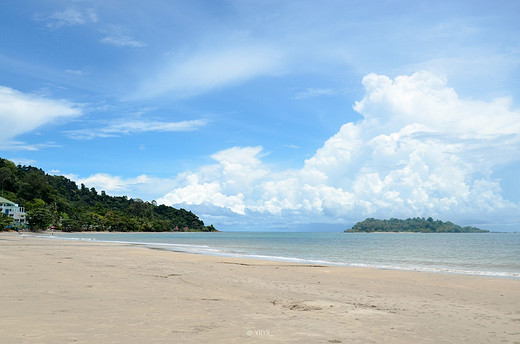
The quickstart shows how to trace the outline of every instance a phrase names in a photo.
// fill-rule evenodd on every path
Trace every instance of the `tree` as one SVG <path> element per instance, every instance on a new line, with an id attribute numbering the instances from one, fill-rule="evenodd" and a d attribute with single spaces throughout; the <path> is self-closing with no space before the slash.
<path id="1" fill-rule="evenodd" d="M 355 224 L 352 228 L 345 231 L 346 232 L 410 232 L 433 233 L 478 233 L 489 232 L 473 227 L 465 227 L 463 228 L 448 221 L 446 223 L 439 220 L 435 221 L 430 217 L 427 219 L 417 217 L 415 218 L 409 218 L 405 220 L 392 218 L 388 220 L 384 220 L 369 218 Z"/>
<path id="2" fill-rule="evenodd" d="M 29 226 L 34 230 L 39 230 L 48 228 L 52 224 L 53 216 L 50 210 L 46 208 L 36 208 L 28 212 L 28 218 Z"/>
<path id="3" fill-rule="evenodd" d="M 211 226 L 207 226 L 192 212 L 163 205 L 158 205 L 156 201 L 149 202 L 138 199 L 131 199 L 126 196 L 109 196 L 103 190 L 99 192 L 82 184 L 78 185 L 65 177 L 46 174 L 43 170 L 35 167 L 16 165 L 8 160 L 0 158 L 0 182 L 4 188 L 5 198 L 12 200 L 26 208 L 28 223 L 35 229 L 41 229 L 53 225 L 68 231 L 95 230 L 146 231 L 174 231 L 176 227 L 183 229 L 187 227 L 191 231 L 211 231 L 216 230 Z"/>
<path id="4" fill-rule="evenodd" d="M 14 164 L 5 164 L 5 166 L 1 167 L 0 168 L 0 174 L 1 194 L 2 198 L 4 195 L 4 191 L 12 191 L 15 183 L 16 177 L 16 170 L 17 169 L 13 168 Z"/>
<path id="5" fill-rule="evenodd" d="M 34 230 L 44 229 L 49 227 L 55 219 L 54 213 L 46 203 L 46 202 L 39 198 L 33 200 L 26 203 L 26 206 L 29 226 Z"/>
<path id="6" fill-rule="evenodd" d="M 13 218 L 10 217 L 4 213 L 1 213 L 0 216 L 0 231 L 3 231 L 7 229 L 7 227 L 13 223 Z"/>
<path id="7" fill-rule="evenodd" d="M 30 172 L 26 173 L 20 181 L 19 189 L 17 193 L 18 197 L 26 200 L 30 200 L 36 198 L 41 199 L 48 203 L 52 202 L 54 200 L 56 192 L 47 182 L 44 172 L 36 169 L 31 169 Z"/>
<path id="8" fill-rule="evenodd" d="M 33 210 L 44 208 L 46 207 L 46 203 L 42 199 L 36 198 L 31 201 L 26 202 L 26 210 L 30 211 Z"/>

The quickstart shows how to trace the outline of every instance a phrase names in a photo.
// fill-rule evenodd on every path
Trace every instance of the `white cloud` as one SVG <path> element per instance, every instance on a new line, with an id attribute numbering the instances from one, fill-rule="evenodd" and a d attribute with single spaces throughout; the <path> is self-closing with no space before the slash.
<path id="1" fill-rule="evenodd" d="M 112 45 L 119 47 L 144 47 L 145 45 L 144 43 L 136 40 L 127 35 L 118 35 L 114 36 L 107 36 L 102 39 L 101 38 L 101 43 Z"/>
<path id="2" fill-rule="evenodd" d="M 17 165 L 27 166 L 31 165 L 33 166 L 37 163 L 36 160 L 24 158 L 16 157 L 7 157 L 7 159 L 11 161 Z"/>
<path id="3" fill-rule="evenodd" d="M 263 179 L 269 171 L 263 167 L 259 157 L 262 147 L 247 147 L 243 148 L 235 147 L 214 154 L 212 158 L 217 161 L 217 164 L 206 166 L 195 173 L 184 173 L 177 177 L 176 184 L 186 185 L 167 194 L 157 202 L 169 204 L 176 204 L 183 203 L 200 205 L 206 203 L 219 207 L 226 208 L 237 214 L 245 214 L 244 194 L 249 194 L 253 192 L 258 181 Z"/>
<path id="4" fill-rule="evenodd" d="M 193 204 L 198 205 L 206 203 L 219 207 L 230 209 L 232 212 L 243 215 L 245 214 L 245 206 L 243 202 L 244 197 L 242 193 L 238 193 L 234 195 L 228 196 L 223 194 L 221 185 L 216 182 L 209 183 L 198 183 L 179 188 L 173 192 L 168 194 L 158 202 L 164 203 L 179 204 L 184 203 L 192 205 Z"/>
<path id="5" fill-rule="evenodd" d="M 142 120 L 124 119 L 120 119 L 109 123 L 106 127 L 69 130 L 64 133 L 70 138 L 81 140 L 89 139 L 93 139 L 97 137 L 119 137 L 117 136 L 146 132 L 171 132 L 192 131 L 197 130 L 207 124 L 208 120 L 202 119 L 174 122 L 169 122 Z"/>
<path id="6" fill-rule="evenodd" d="M 154 77 L 146 81 L 136 95 L 137 98 L 148 98 L 165 95 L 177 98 L 182 98 L 197 95 L 220 87 L 243 82 L 254 77 L 274 75 L 281 73 L 283 58 L 279 50 L 269 47 L 262 47 L 258 46 L 246 47 L 236 48 L 223 48 L 217 51 L 203 51 L 187 58 L 174 60 L 160 69 Z"/>
<path id="7" fill-rule="evenodd" d="M 45 16 L 43 15 L 36 15 L 35 18 L 37 20 L 46 22 L 46 26 L 51 29 L 57 29 L 66 26 L 84 25 L 90 23 L 96 23 L 98 19 L 96 12 L 92 9 L 88 9 L 84 11 L 79 10 L 74 8 L 70 8 L 63 11 L 55 12 L 50 15 Z"/>
<path id="8" fill-rule="evenodd" d="M 454 90 L 448 87 L 445 79 L 425 71 L 408 76 L 400 76 L 394 79 L 373 74 L 368 75 L 362 80 L 366 90 L 364 98 L 353 107 L 365 118 L 357 123 L 347 123 L 332 137 L 298 170 L 277 171 L 262 161 L 262 147 L 235 147 L 212 155 L 216 163 L 179 175 L 175 181 L 176 188 L 157 201 L 167 204 L 188 205 L 214 219 L 219 217 L 218 212 L 226 209 L 236 214 L 235 218 L 220 219 L 221 223 L 237 222 L 236 216 L 245 215 L 267 222 L 340 222 L 355 221 L 368 216 L 392 217 L 431 216 L 454 220 L 471 218 L 480 221 L 518 214 L 519 205 L 502 198 L 499 181 L 492 179 L 492 172 L 497 165 L 518 160 L 520 156 L 520 111 L 511 109 L 511 100 L 499 99 L 489 102 L 461 99 Z"/>
<path id="9" fill-rule="evenodd" d="M 17 149 L 36 150 L 41 148 L 42 144 L 27 145 L 22 142 L 12 140 L 22 134 L 33 130 L 44 125 L 55 121 L 78 116 L 82 114 L 82 112 L 78 105 L 62 100 L 55 100 L 35 95 L 23 93 L 8 87 L 4 87 L 0 86 L 0 122 L 5 129 L 0 138 L 0 146 L 4 149 Z M 42 146 L 47 146 L 50 144 L 45 144 Z"/>
<path id="10" fill-rule="evenodd" d="M 141 198 L 148 201 L 154 199 L 158 195 L 163 194 L 173 187 L 174 187 L 173 179 L 153 177 L 145 174 L 132 178 L 125 178 L 104 173 L 98 173 L 85 178 L 80 178 L 76 175 L 69 174 L 63 176 L 75 181 L 78 185 L 83 184 L 87 187 L 90 188 L 94 187 L 98 192 L 105 191 L 108 195 L 127 196 L 134 198 Z"/>
<path id="11" fill-rule="evenodd" d="M 38 151 L 45 148 L 60 147 L 61 146 L 51 142 L 47 143 L 28 144 L 28 143 L 21 141 L 6 141 L 0 140 L 0 149 L 11 151 Z"/>
<path id="12" fill-rule="evenodd" d="M 112 45 L 118 47 L 133 47 L 135 48 L 144 47 L 146 44 L 131 37 L 130 33 L 125 28 L 118 26 L 111 26 L 106 35 L 100 42 L 105 44 Z"/>
<path id="13" fill-rule="evenodd" d="M 128 190 L 129 185 L 141 184 L 148 181 L 147 175 L 142 175 L 135 178 L 129 179 L 126 180 L 118 176 L 112 176 L 108 174 L 98 173 L 82 179 L 77 179 L 77 183 L 86 185 L 89 187 L 94 187 L 100 190 L 104 190 L 112 193 L 119 194 L 123 193 Z"/>
<path id="14" fill-rule="evenodd" d="M 331 96 L 336 94 L 337 93 L 335 90 L 326 88 L 308 88 L 303 91 L 299 92 L 295 94 L 294 98 L 300 100 L 323 96 Z"/>
<path id="15" fill-rule="evenodd" d="M 78 76 L 82 76 L 89 75 L 89 72 L 87 72 L 83 70 L 76 70 L 69 69 L 65 70 L 66 73 Z"/>
<path id="16" fill-rule="evenodd" d="M 368 93 L 362 101 L 356 103 L 355 110 L 363 114 L 366 120 L 375 119 L 398 127 L 404 124 L 417 123 L 425 126 L 435 132 L 448 135 L 456 135 L 460 138 L 483 138 L 488 139 L 501 136 L 520 133 L 520 123 L 516 122 L 519 113 L 509 110 L 512 104 L 511 99 L 498 99 L 492 102 L 487 102 L 471 100 L 461 100 L 453 89 L 446 86 L 446 80 L 426 72 L 420 72 L 409 76 L 401 76 L 392 81 L 389 77 L 370 74 L 363 79 L 363 83 Z"/>

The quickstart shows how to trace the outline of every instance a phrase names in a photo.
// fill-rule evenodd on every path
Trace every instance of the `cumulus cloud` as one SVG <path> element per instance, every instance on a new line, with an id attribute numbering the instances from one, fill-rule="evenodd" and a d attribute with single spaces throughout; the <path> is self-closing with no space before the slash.
<path id="1" fill-rule="evenodd" d="M 518 213 L 519 205 L 502 198 L 499 180 L 492 179 L 492 172 L 497 165 L 518 160 L 520 156 L 520 111 L 511 109 L 511 99 L 499 99 L 489 102 L 461 99 L 453 89 L 447 86 L 447 79 L 426 72 L 392 78 L 382 75 L 369 74 L 362 80 L 367 93 L 353 108 L 364 117 L 357 123 L 347 123 L 304 163 L 302 169 L 279 171 L 262 162 L 262 147 L 235 147 L 212 155 L 216 163 L 178 176 L 175 182 L 176 188 L 157 201 L 170 205 L 183 204 L 218 218 L 218 211 L 227 210 L 237 215 L 259 216 L 260 221 L 278 221 L 285 219 L 298 222 L 335 222 L 356 221 L 368 216 L 392 217 L 431 216 L 452 219 L 472 218 L 476 221 L 483 221 L 489 216 Z"/>
<path id="2" fill-rule="evenodd" d="M 103 127 L 80 129 L 65 131 L 65 134 L 70 138 L 81 140 L 87 140 L 99 137 L 116 137 L 130 134 L 146 132 L 171 132 L 192 131 L 197 130 L 201 127 L 207 125 L 207 120 L 202 119 L 174 122 L 155 121 L 145 120 L 120 119 L 115 121 L 114 121 Z"/>
<path id="3" fill-rule="evenodd" d="M 253 193 L 256 188 L 256 184 L 270 172 L 264 168 L 260 160 L 261 147 L 247 147 L 243 148 L 235 147 L 216 153 L 212 157 L 217 163 L 213 165 L 205 166 L 195 173 L 184 173 L 178 177 L 176 183 L 184 185 L 167 194 L 158 201 L 168 204 L 178 204 L 182 203 L 199 205 L 207 203 L 219 207 L 228 209 L 237 214 L 245 214 L 246 206 L 244 202 L 244 196 Z"/>
<path id="4" fill-rule="evenodd" d="M 180 59 L 175 59 L 166 65 L 161 67 L 156 76 L 146 81 L 136 94 L 136 98 L 150 98 L 165 95 L 178 98 L 191 97 L 221 87 L 242 82 L 254 77 L 270 75 L 275 75 L 281 72 L 283 58 L 279 50 L 269 47 L 254 46 L 250 47 L 245 46 L 238 48 L 224 48 L 217 51 L 202 51 L 186 58 Z"/>
<path id="5" fill-rule="evenodd" d="M 22 134 L 33 130 L 44 125 L 61 119 L 75 117 L 82 114 L 81 108 L 77 105 L 64 100 L 56 100 L 43 97 L 36 95 L 23 93 L 8 87 L 0 86 L 0 122 L 5 129 L 2 134 L 0 140 L 0 145 L 5 149 L 22 149 L 37 150 L 42 144 L 26 145 L 22 142 L 12 140 Z"/>

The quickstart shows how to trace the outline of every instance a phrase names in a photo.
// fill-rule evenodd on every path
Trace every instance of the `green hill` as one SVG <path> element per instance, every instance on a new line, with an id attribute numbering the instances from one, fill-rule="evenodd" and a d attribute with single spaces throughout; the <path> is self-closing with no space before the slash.
<path id="1" fill-rule="evenodd" d="M 445 222 L 438 220 L 434 220 L 430 217 L 427 219 L 415 217 L 417 218 L 409 218 L 405 220 L 392 218 L 388 220 L 384 220 L 369 218 L 357 223 L 350 229 L 345 230 L 345 232 L 409 232 L 432 233 L 486 233 L 490 231 L 468 226 L 461 227 L 450 222 Z"/>
<path id="2" fill-rule="evenodd" d="M 11 161 L 0 158 L 0 181 L 4 198 L 8 199 L 25 207 L 29 220 L 30 229 L 43 229 L 54 226 L 65 231 L 83 231 L 87 230 L 102 231 L 216 231 L 213 225 L 207 226 L 192 212 L 138 199 L 130 199 L 126 196 L 118 197 L 108 195 L 103 191 L 99 192 L 82 184 L 79 188 L 75 182 L 61 176 L 49 175 L 37 167 L 16 165 Z"/>

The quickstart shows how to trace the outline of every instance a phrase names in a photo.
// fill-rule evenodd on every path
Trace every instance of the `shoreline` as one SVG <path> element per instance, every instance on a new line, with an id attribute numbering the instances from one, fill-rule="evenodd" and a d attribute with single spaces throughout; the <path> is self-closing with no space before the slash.
<path id="1" fill-rule="evenodd" d="M 443 343 L 512 342 L 518 341 L 520 317 L 520 280 L 470 276 L 290 263 L 171 252 L 121 244 L 59 240 L 47 240 L 7 233 L 0 235 L 0 276 L 3 285 L 0 330 L 4 343 L 90 343 L 94 342 L 113 343 L 159 343 L 170 342 L 193 343 L 263 343 L 267 341 L 278 343 L 415 343 L 420 342 Z"/>
<path id="2" fill-rule="evenodd" d="M 109 240 L 100 240 L 96 238 L 71 238 L 59 235 L 53 236 L 51 232 L 43 232 L 39 233 L 23 233 L 29 237 L 63 240 L 74 240 L 86 242 L 94 241 L 101 243 L 110 243 L 123 244 L 173 252 L 197 254 L 221 257 L 226 257 L 244 259 L 262 260 L 300 264 L 314 264 L 330 266 L 361 268 L 381 270 L 419 272 L 426 273 L 455 275 L 468 276 L 475 276 L 489 278 L 520 279 L 520 273 L 503 271 L 467 270 L 455 267 L 451 268 L 439 266 L 407 266 L 379 265 L 359 262 L 357 263 L 347 263 L 331 261 L 324 259 L 307 259 L 299 257 L 285 256 L 278 256 L 248 253 L 232 253 L 224 251 L 218 252 L 212 247 L 197 250 L 198 244 L 177 244 L 157 242 L 149 242 Z M 117 235 L 120 234 L 127 235 L 127 232 L 103 232 L 92 231 L 88 232 L 68 233 L 61 233 L 66 235 L 83 234 L 89 235 L 100 234 L 100 235 L 109 234 Z M 157 234 L 169 234 L 172 232 L 157 232 Z M 148 232 L 134 232 L 138 234 L 148 234 Z M 465 234 L 474 234 L 472 233 L 462 233 Z M 408 234 L 408 232 L 402 232 Z"/>

